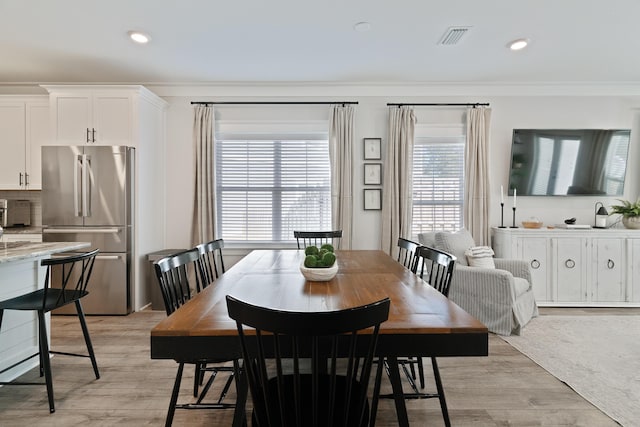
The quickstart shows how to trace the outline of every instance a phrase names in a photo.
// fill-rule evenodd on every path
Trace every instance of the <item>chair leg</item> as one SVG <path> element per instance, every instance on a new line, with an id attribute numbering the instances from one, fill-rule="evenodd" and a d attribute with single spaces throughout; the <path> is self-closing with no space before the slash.
<path id="1" fill-rule="evenodd" d="M 96 379 L 100 379 L 100 376 L 95 356 L 86 322 L 83 310 L 79 299 L 75 301 L 76 308 L 82 329 L 85 341 L 87 348 L 91 361 Z"/>
<path id="2" fill-rule="evenodd" d="M 165 427 L 171 427 L 173 418 L 175 413 L 180 386 L 181 381 L 184 367 L 184 363 L 180 362 L 179 365 L 175 380 L 171 398 L 166 420 Z"/>
<path id="3" fill-rule="evenodd" d="M 198 397 L 198 392 L 199 386 L 201 383 L 201 378 L 204 373 L 203 370 L 203 364 L 196 362 L 195 365 L 194 381 L 193 386 L 193 397 Z"/>
<path id="4" fill-rule="evenodd" d="M 39 329 L 39 346 L 41 353 L 41 359 L 44 369 L 44 373 L 47 391 L 50 410 L 50 414 L 55 412 L 54 395 L 53 389 L 51 368 L 50 364 L 49 349 L 47 339 L 47 332 L 45 318 L 45 313 L 41 310 L 38 311 Z"/>
<path id="5" fill-rule="evenodd" d="M 236 389 L 236 405 L 234 410 L 234 414 L 232 426 L 235 427 L 247 427 L 247 422 L 246 413 L 245 409 L 248 392 L 248 386 L 244 369 L 241 368 L 239 360 L 234 359 L 233 364 Z"/>
<path id="6" fill-rule="evenodd" d="M 385 361 L 384 357 L 379 357 L 378 359 L 375 379 L 373 393 L 371 401 L 371 409 L 369 425 L 370 427 L 374 427 L 376 419 L 379 397 L 381 385 L 381 380 L 383 373 L 384 361 Z"/>
<path id="7" fill-rule="evenodd" d="M 451 427 L 451 425 L 449 417 L 443 388 L 437 363 L 435 357 L 432 357 L 431 359 L 437 390 L 443 417 L 446 427 Z"/>
<path id="8" fill-rule="evenodd" d="M 417 357 L 418 372 L 419 376 L 420 384 L 420 388 L 423 389 L 425 388 L 425 381 L 423 364 L 422 357 Z"/>

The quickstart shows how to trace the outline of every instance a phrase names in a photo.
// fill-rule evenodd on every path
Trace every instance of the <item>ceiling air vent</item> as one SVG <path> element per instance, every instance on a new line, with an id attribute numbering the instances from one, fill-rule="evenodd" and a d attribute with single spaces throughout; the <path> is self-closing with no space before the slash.
<path id="1" fill-rule="evenodd" d="M 438 44 L 443 45 L 453 45 L 458 44 L 463 36 L 468 32 L 471 27 L 467 26 L 458 26 L 456 27 L 449 27 L 440 40 Z"/>

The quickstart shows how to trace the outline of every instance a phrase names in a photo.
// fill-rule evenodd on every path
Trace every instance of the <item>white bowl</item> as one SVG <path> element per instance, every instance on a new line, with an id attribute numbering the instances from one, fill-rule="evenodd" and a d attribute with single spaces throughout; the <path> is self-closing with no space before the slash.
<path id="1" fill-rule="evenodd" d="M 338 271 L 338 265 L 336 261 L 331 267 L 315 268 L 311 268 L 305 267 L 303 262 L 300 266 L 300 270 L 306 280 L 311 281 L 319 281 L 317 282 L 330 281 L 335 276 Z"/>

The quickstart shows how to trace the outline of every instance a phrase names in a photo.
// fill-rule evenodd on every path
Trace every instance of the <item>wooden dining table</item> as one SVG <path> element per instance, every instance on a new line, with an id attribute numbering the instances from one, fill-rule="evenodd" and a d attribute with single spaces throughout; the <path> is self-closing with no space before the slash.
<path id="1" fill-rule="evenodd" d="M 190 361 L 201 359 L 238 359 L 242 358 L 236 323 L 228 315 L 225 296 L 230 295 L 253 304 L 281 310 L 319 312 L 337 310 L 360 306 L 388 297 L 391 301 L 389 319 L 381 325 L 377 353 L 388 360 L 398 422 L 401 427 L 409 425 L 396 358 L 404 356 L 424 356 L 451 357 L 488 355 L 488 330 L 483 324 L 448 299 L 398 262 L 383 252 L 374 250 L 351 250 L 337 251 L 338 273 L 328 282 L 314 282 L 305 280 L 299 268 L 304 258 L 304 250 L 254 250 L 229 269 L 215 282 L 153 328 L 151 332 L 151 358 Z M 244 405 L 247 395 L 245 382 L 241 380 L 233 426 L 241 426 L 244 421 Z"/>

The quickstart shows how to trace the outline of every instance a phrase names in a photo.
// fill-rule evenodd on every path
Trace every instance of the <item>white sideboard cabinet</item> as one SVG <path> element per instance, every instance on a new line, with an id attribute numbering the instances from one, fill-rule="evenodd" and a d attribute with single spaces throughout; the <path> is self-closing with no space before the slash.
<path id="1" fill-rule="evenodd" d="M 49 123 L 49 105 L 47 96 L 0 96 L 0 131 L 2 150 L 0 157 L 0 190 L 41 190 L 41 170 L 40 147 L 50 141 Z"/>
<path id="2" fill-rule="evenodd" d="M 523 259 L 530 263 L 534 292 L 537 302 L 542 306 L 640 306 L 640 231 L 623 229 L 531 229 L 493 228 L 493 247 L 497 257 Z"/>

